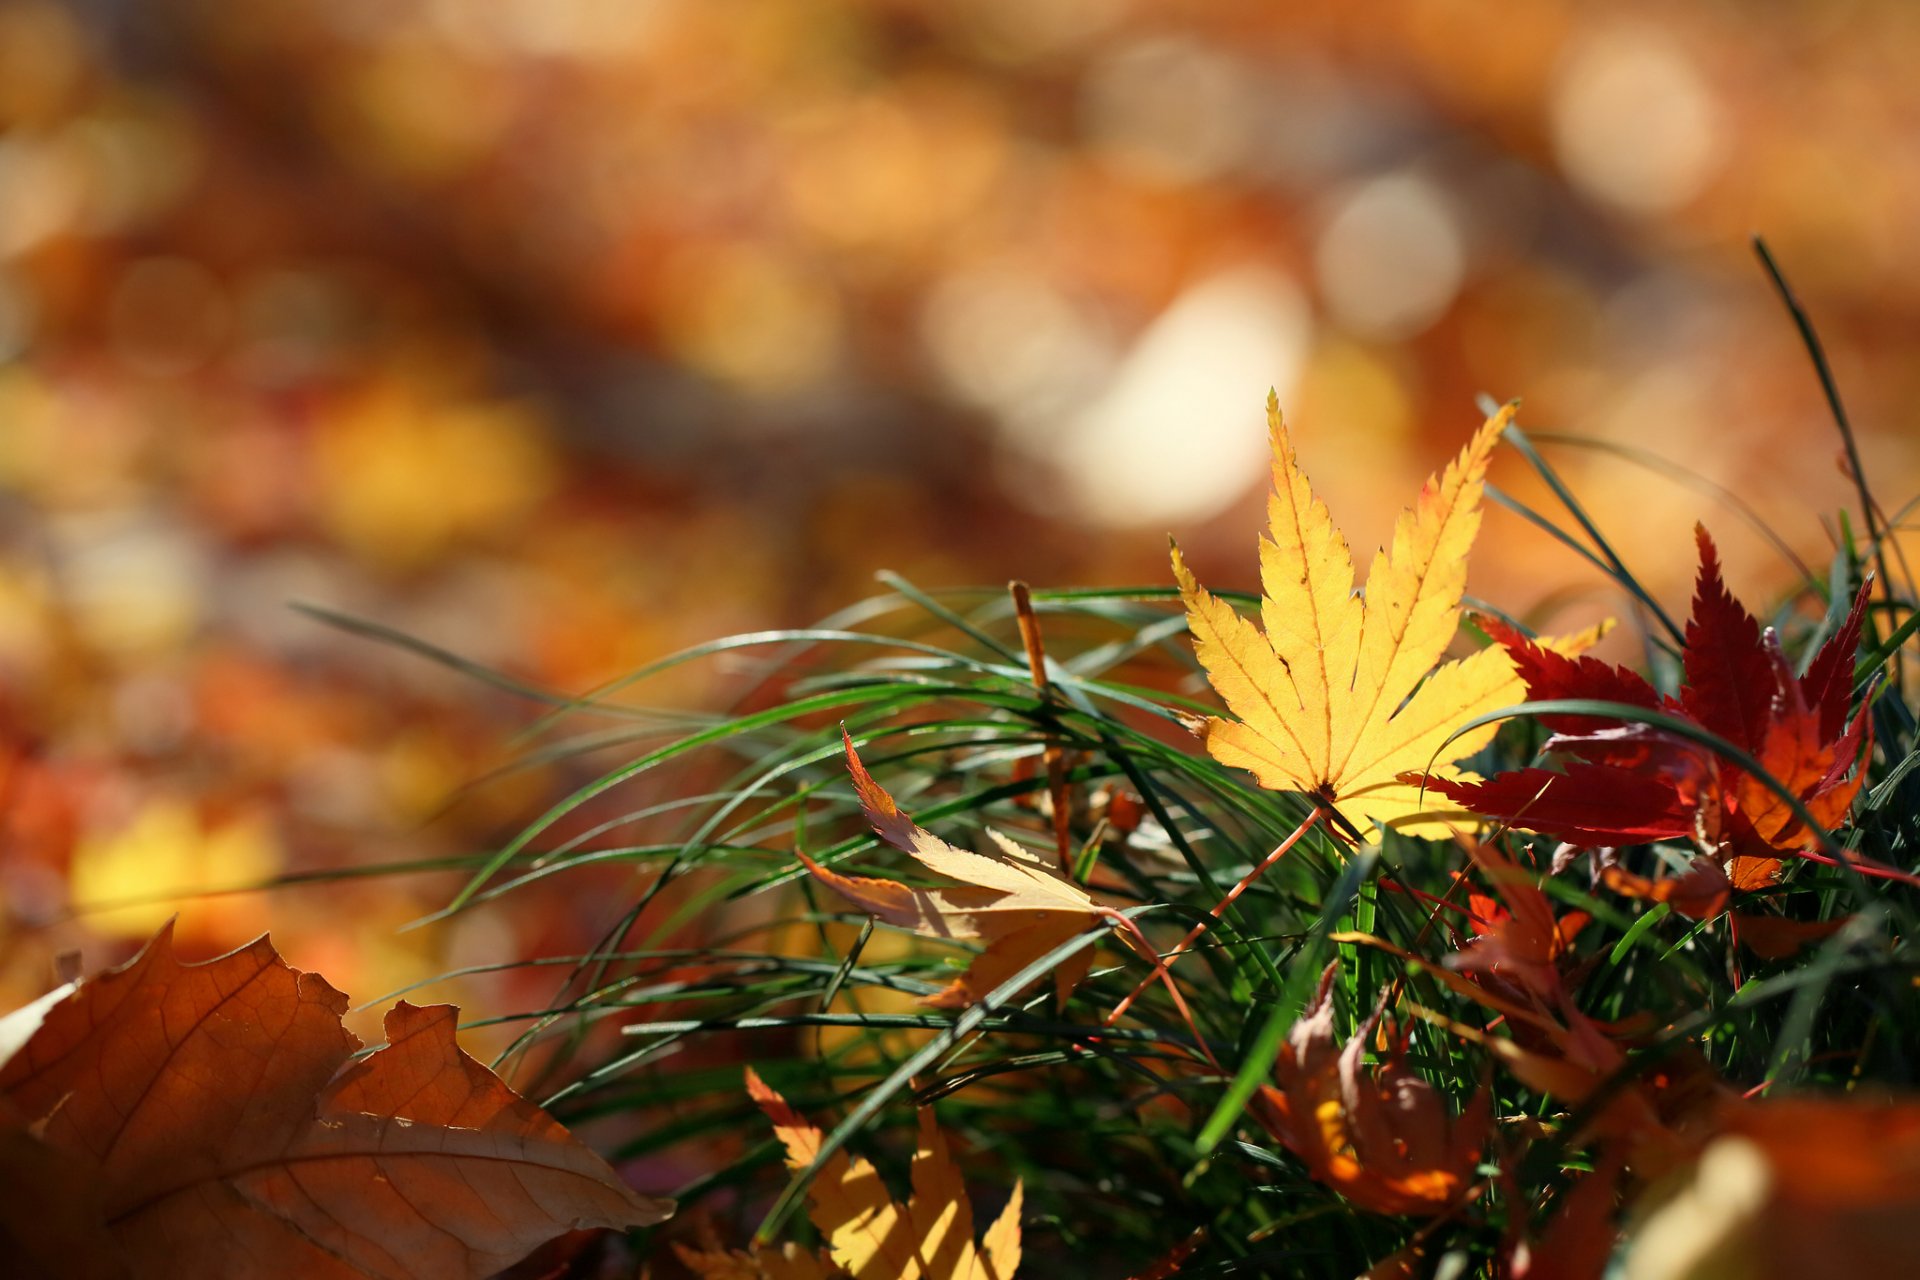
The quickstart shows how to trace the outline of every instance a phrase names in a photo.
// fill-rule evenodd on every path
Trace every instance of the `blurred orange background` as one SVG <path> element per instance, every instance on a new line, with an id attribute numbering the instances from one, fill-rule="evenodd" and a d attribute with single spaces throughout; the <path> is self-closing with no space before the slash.
<path id="1" fill-rule="evenodd" d="M 433 929 L 398 930 L 446 901 L 448 877 L 381 878 L 173 901 L 176 892 L 494 848 L 585 772 L 557 761 L 466 788 L 508 760 L 530 704 L 290 610 L 300 600 L 375 620 L 541 686 L 576 693 L 675 648 L 745 628 L 806 623 L 866 594 L 883 567 L 924 585 L 1164 583 L 1170 531 L 1210 584 L 1251 585 L 1266 450 L 1261 401 L 1277 390 L 1310 471 L 1359 550 L 1383 540 L 1404 497 L 1478 422 L 1474 396 L 1523 397 L 1526 426 L 1652 452 L 1708 483 L 1687 484 L 1593 448 L 1543 444 L 1630 565 L 1670 601 L 1685 597 L 1696 518 L 1721 535 L 1736 588 L 1757 603 L 1785 598 L 1794 569 L 1710 492 L 1732 489 L 1816 570 L 1832 557 L 1831 515 L 1853 495 L 1815 379 L 1746 239 L 1764 232 L 1823 330 L 1883 504 L 1898 507 L 1916 485 L 1920 224 L 1920 8 L 1838 0 L 1768 6 L 1156 3 L 1145 0 L 422 0 L 0 1 L 0 1005 L 43 991 L 65 951 L 89 968 L 117 959 L 176 909 L 191 947 L 210 953 L 270 927 L 286 956 L 362 999 L 451 968 L 582 949 L 607 925 L 608 903 L 569 879 Z M 1535 620 L 1629 609 L 1569 552 L 1499 510 L 1481 538 L 1475 593 Z M 432 988 L 481 1012 L 536 1007 L 541 983 L 483 974 Z M 649 688 L 652 705 L 715 707 L 726 671 L 700 667 Z M 1511 453 L 1494 478 L 1535 507 L 1550 500 Z"/>

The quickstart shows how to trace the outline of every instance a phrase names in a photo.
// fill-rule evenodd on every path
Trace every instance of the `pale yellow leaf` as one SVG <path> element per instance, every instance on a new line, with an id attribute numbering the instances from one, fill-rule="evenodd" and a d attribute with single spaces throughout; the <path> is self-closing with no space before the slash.
<path id="1" fill-rule="evenodd" d="M 915 824 L 867 771 L 849 737 L 845 741 L 847 763 L 866 816 L 877 835 L 938 874 L 965 882 L 960 887 L 928 889 L 879 878 L 848 875 L 820 865 L 804 854 L 797 855 L 814 877 L 881 921 L 934 937 L 983 940 L 988 944 L 962 977 L 927 1001 L 936 1007 L 961 1008 L 974 1003 L 1048 952 L 1091 927 L 1106 909 L 1042 858 L 990 829 L 993 852 L 977 853 L 957 848 Z M 1075 954 L 1054 970 L 1056 988 L 1062 1001 L 1087 973 L 1093 955 L 1090 948 Z"/>
<path id="2" fill-rule="evenodd" d="M 911 1167 L 912 1195 L 904 1207 L 893 1201 L 870 1162 L 837 1152 L 823 1163 L 808 1191 L 812 1220 L 829 1239 L 832 1260 L 857 1280 L 1013 1280 L 1020 1256 L 1019 1215 L 1023 1196 L 1018 1182 L 1008 1205 L 979 1246 L 974 1242 L 971 1203 L 930 1108 L 920 1111 L 918 1145 Z M 821 1148 L 823 1136 L 750 1068 L 745 1072 L 748 1092 L 772 1120 L 790 1170 L 809 1168 Z M 718 1269 L 726 1257 L 715 1252 L 712 1275 L 729 1279 L 754 1273 Z"/>

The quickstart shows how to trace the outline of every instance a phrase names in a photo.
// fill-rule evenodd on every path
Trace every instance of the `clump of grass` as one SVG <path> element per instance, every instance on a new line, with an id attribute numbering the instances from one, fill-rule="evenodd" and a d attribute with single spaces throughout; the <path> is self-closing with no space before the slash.
<path id="1" fill-rule="evenodd" d="M 1357 1275 L 1411 1246 L 1420 1266 L 1478 1275 L 1556 1211 L 1581 1174 L 1609 1156 L 1598 1120 L 1623 1093 L 1657 1077 L 1709 1079 L 1723 1095 L 1911 1085 L 1920 1049 L 1914 890 L 1840 867 L 1790 860 L 1783 881 L 1742 901 L 1797 923 L 1849 922 L 1794 957 L 1769 961 L 1739 952 L 1726 914 L 1703 920 L 1601 890 L 1576 870 L 1550 875 L 1554 841 L 1513 831 L 1500 840 L 1559 910 L 1591 916 L 1564 956 L 1583 1016 L 1623 1030 L 1621 1064 L 1577 1104 L 1544 1092 L 1486 1044 L 1512 1031 L 1438 975 L 1467 932 L 1445 905 L 1490 888 L 1457 845 L 1385 835 L 1355 850 L 1317 828 L 1227 908 L 1178 971 L 1192 1023 L 1153 985 L 1110 1027 L 1105 1020 L 1149 968 L 1092 929 L 958 1015 L 916 1006 L 967 961 L 967 946 L 902 936 L 818 889 L 793 854 L 916 880 L 864 825 L 841 763 L 841 732 L 919 823 L 962 845 L 986 823 L 1044 850 L 1067 838 L 1074 866 L 1168 950 L 1309 815 L 1307 798 L 1265 791 L 1196 748 L 1188 719 L 1214 711 L 1170 586 L 1031 591 L 1045 657 L 1014 598 L 997 589 L 930 592 L 892 578 L 887 591 L 813 627 L 734 637 L 678 655 L 579 700 L 560 700 L 526 737 L 530 754 L 592 758 L 640 744 L 480 864 L 448 913 L 596 865 L 629 867 L 634 888 L 588 953 L 523 962 L 553 971 L 552 1002 L 526 1015 L 509 1054 L 568 1122 L 598 1121 L 620 1159 L 695 1170 L 669 1192 L 720 1223 L 722 1236 L 808 1239 L 800 1195 L 740 1085 L 748 1061 L 802 1110 L 897 1174 L 911 1148 L 914 1106 L 934 1104 L 982 1205 L 1024 1179 L 1028 1267 L 1071 1258 L 1073 1274 L 1126 1275 L 1189 1245 L 1182 1275 Z M 1353 1036 L 1383 1003 L 1401 1014 L 1407 1066 L 1462 1107 L 1484 1088 L 1497 1121 L 1473 1195 L 1427 1219 L 1365 1211 L 1316 1179 L 1251 1107 L 1329 963 L 1337 1038 Z M 1788 655 L 1803 661 L 1836 626 L 1869 569 L 1877 579 L 1854 680 L 1875 730 L 1865 786 L 1837 840 L 1845 853 L 1906 871 L 1920 864 L 1920 752 L 1901 652 L 1916 630 L 1915 593 L 1856 460 L 1866 536 L 1841 517 L 1834 556 L 1772 616 Z M 1539 449 L 1515 428 L 1508 436 L 1561 503 L 1556 516 L 1492 495 L 1562 540 L 1638 608 L 1657 680 L 1673 685 L 1681 628 L 1636 578 Z M 651 675 L 696 660 L 738 666 L 742 701 L 724 716 L 666 716 L 633 701 Z M 1509 723 L 1473 766 L 1485 775 L 1529 764 L 1545 735 L 1525 716 Z M 1026 980 L 1082 948 L 1100 948 L 1092 976 L 1063 1003 Z M 1850 451 L 1851 433 L 1810 329 L 1806 331 Z M 1380 938 L 1416 963 L 1354 938 Z M 1653 848 L 1646 866 L 1686 850 Z M 1196 1033 L 1220 1063 L 1202 1063 Z"/>

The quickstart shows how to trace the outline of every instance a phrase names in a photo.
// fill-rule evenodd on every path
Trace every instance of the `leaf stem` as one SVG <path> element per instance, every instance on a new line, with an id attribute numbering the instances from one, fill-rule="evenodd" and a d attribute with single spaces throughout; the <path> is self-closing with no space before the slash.
<path id="1" fill-rule="evenodd" d="M 1154 972 L 1146 978 L 1107 1015 L 1105 1025 L 1112 1026 L 1149 987 L 1157 979 L 1165 975 L 1178 1005 L 1179 999 L 1177 987 L 1173 987 L 1168 971 L 1177 958 L 1191 949 L 1204 934 L 1253 883 L 1291 849 L 1314 826 L 1329 815 L 1329 809 L 1317 804 L 1287 838 L 1262 861 L 1241 878 L 1210 911 L 1207 918 L 1197 923 L 1173 950 L 1166 955 Z"/>

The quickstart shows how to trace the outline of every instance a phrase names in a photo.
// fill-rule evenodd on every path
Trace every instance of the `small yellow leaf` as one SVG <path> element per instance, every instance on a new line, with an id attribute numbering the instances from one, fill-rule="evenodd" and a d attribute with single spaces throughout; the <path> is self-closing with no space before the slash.
<path id="1" fill-rule="evenodd" d="M 1013 1280 L 1020 1260 L 1019 1216 L 1024 1195 L 1017 1181 L 1007 1207 L 976 1247 L 970 1201 L 930 1108 L 920 1111 L 919 1143 L 911 1166 L 912 1196 L 904 1207 L 893 1201 L 873 1165 L 838 1151 L 825 1162 L 809 1188 L 812 1221 L 828 1238 L 833 1260 L 856 1280 Z M 800 1116 L 749 1067 L 746 1073 L 746 1090 L 773 1122 L 790 1170 L 808 1168 L 821 1150 L 822 1132 Z M 755 1272 L 719 1269 L 728 1256 L 713 1252 L 713 1269 L 699 1274 L 726 1278 L 755 1276 Z M 762 1273 L 774 1278 L 782 1274 L 768 1268 Z M 755 1260 L 772 1252 L 763 1248 Z"/>

